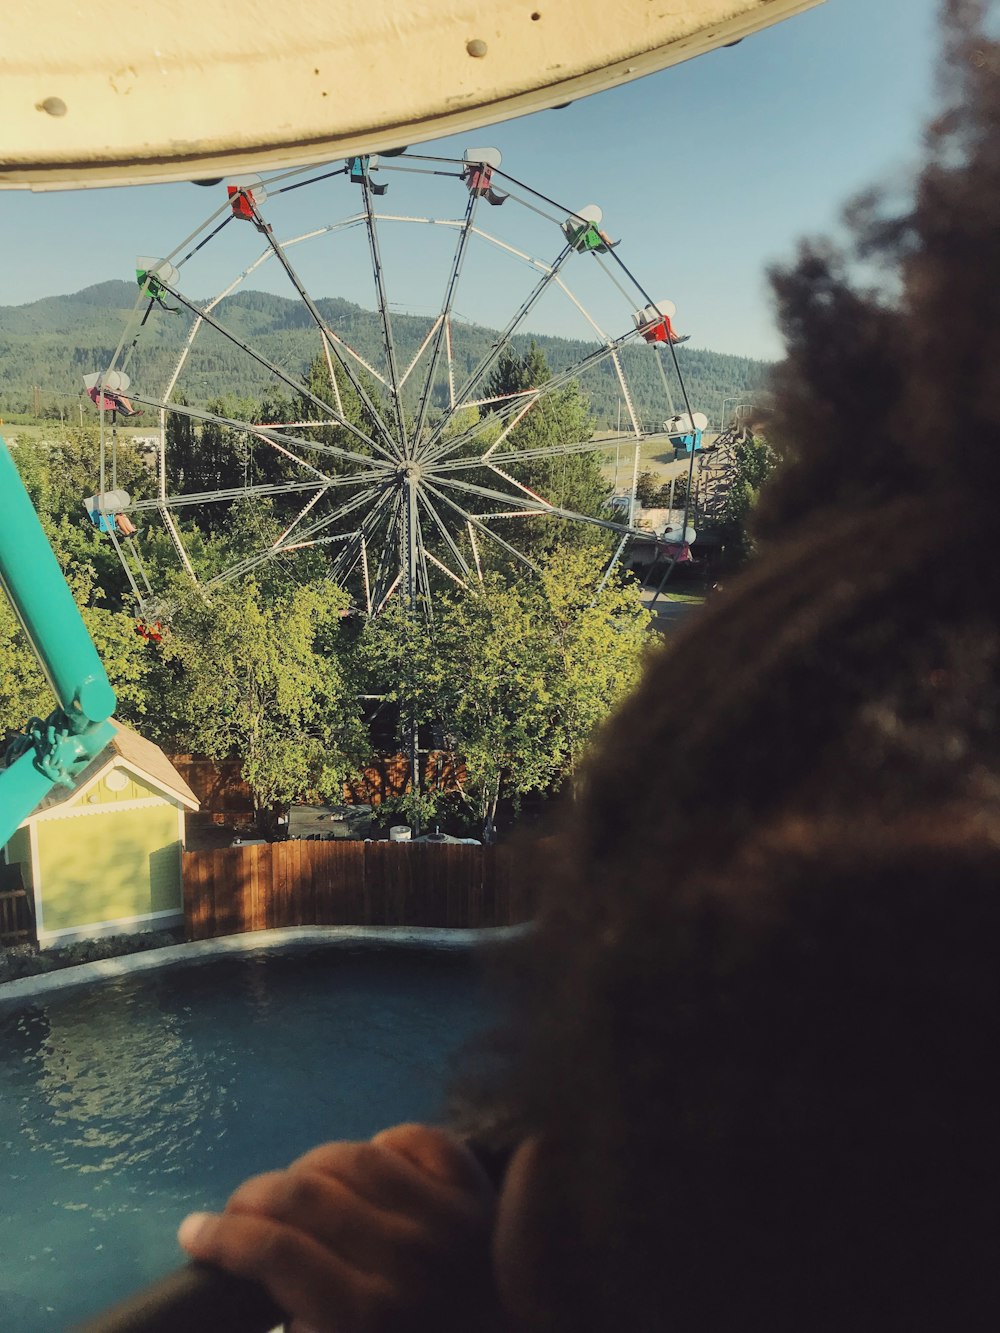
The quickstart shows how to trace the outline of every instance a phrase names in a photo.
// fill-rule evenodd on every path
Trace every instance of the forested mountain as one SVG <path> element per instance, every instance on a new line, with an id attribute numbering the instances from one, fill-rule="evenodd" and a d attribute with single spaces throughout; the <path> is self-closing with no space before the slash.
<path id="1" fill-rule="evenodd" d="M 123 281 L 108 281 L 67 296 L 47 298 L 19 307 L 0 307 L 0 414 L 33 409 L 36 385 L 41 410 L 56 417 L 82 393 L 82 375 L 108 366 L 135 303 L 136 287 Z M 317 334 L 307 309 L 298 301 L 256 291 L 242 291 L 225 301 L 225 326 L 298 380 L 317 352 Z M 258 398 L 283 386 L 223 336 L 210 331 L 196 339 L 181 387 L 189 402 L 200 406 L 225 394 Z M 769 370 L 766 362 L 682 346 L 676 349 L 692 406 L 717 421 L 724 396 L 760 394 Z M 155 397 L 165 384 L 191 323 L 187 312 L 170 315 L 157 309 L 143 332 L 130 367 L 134 387 Z M 373 361 L 381 356 L 381 329 L 377 314 L 338 298 L 323 298 L 316 303 L 331 327 L 364 357 Z M 640 418 L 647 429 L 660 425 L 665 391 L 654 351 L 640 345 L 624 349 L 623 359 Z M 619 409 L 619 387 L 612 365 L 605 363 L 581 384 L 598 430 L 615 424 Z M 522 354 L 534 340 L 555 373 L 578 362 L 595 344 L 535 334 L 515 337 L 512 345 Z M 464 323 L 456 343 L 456 376 L 467 373 L 495 342 L 496 330 Z M 393 328 L 401 364 L 408 364 L 428 332 L 427 319 L 394 313 Z M 674 384 L 676 410 L 684 408 Z"/>

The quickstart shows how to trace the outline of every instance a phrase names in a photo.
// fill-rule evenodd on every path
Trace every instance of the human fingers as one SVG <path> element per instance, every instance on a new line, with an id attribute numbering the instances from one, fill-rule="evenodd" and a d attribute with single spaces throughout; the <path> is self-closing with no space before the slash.
<path id="1" fill-rule="evenodd" d="M 495 1201 L 496 1190 L 486 1171 L 467 1145 L 451 1132 L 420 1124 L 408 1123 L 387 1129 L 375 1135 L 370 1142 L 377 1147 L 389 1149 L 404 1157 L 425 1174 L 455 1188 L 463 1189 L 479 1199 Z"/>
<path id="2" fill-rule="evenodd" d="M 238 1213 L 212 1214 L 191 1214 L 181 1225 L 177 1238 L 191 1257 L 264 1284 L 277 1304 L 292 1318 L 303 1322 L 320 1333 L 379 1333 L 391 1326 L 386 1318 L 398 1309 L 399 1301 L 384 1278 L 377 1274 L 362 1272 L 336 1256 L 312 1238 L 269 1217 Z"/>
<path id="3" fill-rule="evenodd" d="M 420 1126 L 400 1126 L 369 1143 L 332 1143 L 307 1153 L 286 1170 L 250 1179 L 233 1194 L 222 1217 L 210 1219 L 193 1240 L 187 1223 L 180 1239 L 190 1253 L 265 1282 L 278 1302 L 289 1294 L 271 1260 L 275 1247 L 296 1257 L 297 1288 L 291 1313 L 308 1322 L 335 1297 L 340 1310 L 360 1308 L 367 1322 L 361 1328 L 379 1328 L 378 1320 L 391 1311 L 393 1333 L 434 1327 L 437 1332 L 486 1326 L 497 1306 L 489 1254 L 496 1197 L 486 1174 L 464 1146 L 447 1134 Z M 270 1247 L 259 1262 L 248 1249 L 259 1239 Z M 236 1222 L 250 1223 L 272 1229 L 258 1232 Z M 355 1328 L 345 1320 L 337 1333 Z"/>
<path id="4" fill-rule="evenodd" d="M 238 1188 L 227 1203 L 225 1213 L 255 1214 L 299 1230 L 345 1261 L 367 1271 L 408 1271 L 413 1286 L 418 1285 L 420 1275 L 431 1268 L 434 1250 L 466 1244 L 469 1233 L 468 1216 L 445 1216 L 445 1211 L 433 1204 L 419 1217 L 416 1211 L 400 1212 L 359 1195 L 338 1176 L 296 1163 L 289 1170 L 253 1177 Z M 342 1161 L 351 1155 L 339 1154 Z"/>
<path id="5" fill-rule="evenodd" d="M 331 1143 L 312 1150 L 292 1164 L 291 1171 L 316 1171 L 338 1179 L 358 1196 L 384 1210 L 443 1221 L 456 1215 L 464 1225 L 474 1225 L 477 1218 L 491 1223 L 496 1195 L 487 1175 L 460 1141 L 440 1131 L 414 1125 L 385 1131 L 370 1142 L 353 1144 Z"/>

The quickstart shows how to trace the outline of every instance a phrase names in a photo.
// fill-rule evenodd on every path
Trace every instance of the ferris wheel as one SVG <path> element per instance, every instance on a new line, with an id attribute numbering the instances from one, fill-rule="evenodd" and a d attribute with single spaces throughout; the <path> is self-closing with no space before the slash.
<path id="1" fill-rule="evenodd" d="M 396 595 L 429 613 L 442 586 L 476 587 L 492 563 L 538 572 L 537 543 L 524 539 L 542 521 L 605 533 L 607 578 L 638 529 L 635 493 L 642 442 L 652 435 L 693 452 L 701 437 L 681 374 L 672 302 L 655 300 L 629 269 L 596 204 L 564 206 L 502 170 L 499 150 L 479 147 L 456 159 L 416 153 L 350 157 L 342 166 L 216 181 L 222 198 L 212 214 L 166 256 L 137 259 L 138 298 L 109 365 L 84 379 L 101 417 L 100 475 L 86 504 L 92 520 L 114 545 L 143 618 L 169 616 L 169 600 L 142 551 L 151 524 L 165 530 L 179 570 L 206 592 L 248 575 L 266 563 L 322 550 L 326 575 L 349 591 L 356 609 L 375 615 Z M 119 423 L 141 411 L 156 419 L 156 494 L 134 498 L 118 487 Z M 574 459 L 623 451 L 629 455 L 617 507 L 573 508 L 564 478 Z M 258 539 L 237 552 L 204 538 L 240 502 L 267 508 Z M 287 293 L 279 330 L 257 319 L 257 283 L 270 273 L 271 292 Z M 222 250 L 234 276 L 208 300 L 198 294 L 207 258 Z M 226 470 L 205 482 L 198 449 L 223 432 L 230 445 Z M 222 407 L 218 397 L 228 378 L 246 397 Z M 284 403 L 278 419 L 262 419 L 251 403 Z M 536 336 L 552 362 L 549 370 L 526 350 Z M 568 398 L 576 407 L 570 423 L 549 427 Z M 600 414 L 609 402 L 616 404 L 617 429 Z"/>

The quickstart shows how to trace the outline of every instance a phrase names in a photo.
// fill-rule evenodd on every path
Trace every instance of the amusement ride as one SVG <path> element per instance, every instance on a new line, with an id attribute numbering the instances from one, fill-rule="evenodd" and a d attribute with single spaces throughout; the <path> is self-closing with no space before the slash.
<path id="1" fill-rule="evenodd" d="M 136 260 L 137 298 L 110 363 L 83 380 L 100 413 L 100 472 L 86 505 L 91 519 L 115 546 L 144 625 L 167 620 L 171 609 L 141 553 L 144 522 L 161 523 L 186 579 L 208 592 L 276 559 L 325 546 L 330 579 L 350 589 L 355 608 L 376 615 L 394 595 L 429 613 L 440 585 L 473 588 L 482 580 L 487 551 L 528 571 L 537 567 L 518 536 L 516 519 L 538 518 L 600 528 L 609 534 L 608 577 L 637 529 L 635 490 L 642 441 L 651 433 L 694 455 L 706 418 L 692 411 L 678 355 L 673 302 L 653 300 L 606 231 L 597 205 L 568 208 L 502 170 L 499 150 L 480 147 L 457 159 L 411 152 L 351 157 L 339 166 L 212 182 L 223 197 L 209 217 L 166 257 Z M 624 509 L 582 513 L 547 495 L 535 477 L 558 459 L 622 446 L 633 445 L 632 485 Z M 241 299 L 256 278 L 276 271 L 298 308 L 292 322 L 310 331 L 323 384 L 240 325 Z M 198 400 L 207 341 L 271 394 L 284 394 L 302 416 L 294 421 L 258 421 Z M 589 427 L 574 437 L 521 442 L 517 434 L 573 384 L 585 395 L 602 382 L 624 408 L 624 432 L 612 438 Z M 257 548 L 207 568 L 191 548 L 226 505 L 268 499 L 281 524 Z M 187 485 L 173 443 L 180 420 L 196 435 L 213 426 L 238 441 L 244 467 L 209 490 Z M 497 388 L 496 371 L 554 309 L 570 333 L 568 357 L 537 383 Z M 156 494 L 134 498 L 118 487 L 120 426 L 141 411 L 156 414 Z M 219 292 L 206 301 L 192 294 L 200 260 L 235 234 L 259 241 L 258 251 Z M 370 344 L 362 351 L 341 323 L 359 312 L 311 294 L 367 268 Z M 501 285 L 513 308 L 496 333 L 464 312 L 478 308 L 486 284 Z M 656 361 L 659 388 L 642 421 L 632 383 L 638 349 Z M 438 281 L 436 305 L 411 315 L 415 268 L 423 286 Z M 165 359 L 161 336 L 183 322 L 180 353 Z M 681 530 L 663 545 L 668 556 L 689 559 Z M 300 229 L 306 195 L 317 197 L 314 223 Z M 432 186 L 433 215 L 410 204 L 414 185 L 424 203 Z M 277 220 L 285 195 L 297 206 Z"/>

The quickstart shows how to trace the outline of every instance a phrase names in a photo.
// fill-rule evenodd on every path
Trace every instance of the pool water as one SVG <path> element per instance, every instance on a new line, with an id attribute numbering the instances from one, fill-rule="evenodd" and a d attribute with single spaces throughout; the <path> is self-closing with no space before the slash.
<path id="1" fill-rule="evenodd" d="M 191 1209 L 218 1208 L 246 1175 L 280 1166 L 323 1139 L 367 1136 L 390 1123 L 439 1115 L 453 1056 L 489 1019 L 474 960 L 464 952 L 331 947 L 185 965 L 60 994 L 41 1002 L 0 1011 L 0 1328 L 49 1333 L 86 1318 L 183 1261 L 173 1236 L 178 1222 Z"/>

